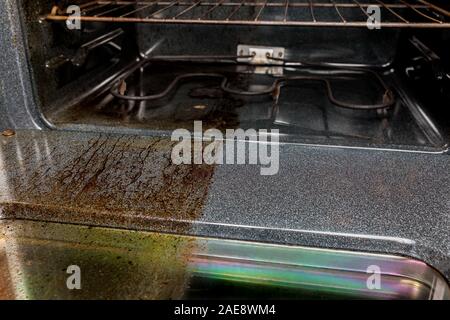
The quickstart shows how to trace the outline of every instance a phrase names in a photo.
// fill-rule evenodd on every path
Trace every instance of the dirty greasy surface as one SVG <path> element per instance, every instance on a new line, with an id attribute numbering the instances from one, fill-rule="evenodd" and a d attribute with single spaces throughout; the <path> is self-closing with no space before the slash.
<path id="1" fill-rule="evenodd" d="M 146 101 L 138 101 L 115 98 L 108 90 L 101 94 L 96 94 L 73 105 L 66 105 L 46 114 L 49 121 L 58 128 L 81 130 L 93 125 L 97 131 L 104 127 L 123 132 L 138 130 L 142 132 L 155 131 L 167 133 L 179 128 L 193 129 L 193 121 L 202 121 L 203 129 L 215 128 L 223 131 L 231 128 L 279 130 L 282 141 L 321 144 L 370 146 L 371 147 L 416 149 L 440 152 L 445 144 L 440 138 L 429 139 L 429 126 L 419 124 L 411 112 L 410 108 L 397 93 L 393 95 L 394 105 L 381 110 L 361 110 L 338 107 L 332 102 L 322 81 L 306 80 L 286 80 L 285 85 L 273 92 L 254 96 L 242 94 L 242 92 L 255 92 L 267 90 L 282 78 L 302 77 L 329 81 L 333 97 L 341 103 L 353 105 L 376 105 L 386 99 L 386 91 L 375 75 L 366 71 L 307 69 L 285 68 L 274 75 L 258 73 L 254 66 L 167 62 L 137 62 L 140 67 L 119 84 L 127 97 L 163 95 Z M 386 82 L 392 81 L 392 75 L 378 76 Z M 226 92 L 223 87 L 241 94 Z M 388 85 L 391 90 L 397 90 L 394 85 Z M 175 81 L 180 75 L 185 79 Z M 199 73 L 210 77 L 198 77 Z M 324 76 L 327 72 L 332 75 Z"/>
<path id="2" fill-rule="evenodd" d="M 147 233 L 105 228 L 94 228 L 75 225 L 25 221 L 16 221 L 2 220 L 0 224 L 0 270 L 5 271 L 0 274 L 0 299 L 151 299 L 180 299 L 184 294 L 189 278 L 187 267 L 188 261 L 197 245 L 193 238 L 171 236 L 158 233 Z M 81 275 L 80 290 L 68 290 L 66 282 L 71 273 L 67 273 L 68 266 L 78 265 Z"/>
<path id="3" fill-rule="evenodd" d="M 363 254 L 347 251 L 325 250 L 295 246 L 287 246 L 150 232 L 22 220 L 1 220 L 0 226 L 0 299 L 201 299 L 272 298 L 319 299 L 329 298 L 338 299 L 360 298 L 377 299 L 429 299 L 435 291 L 442 290 L 435 298 L 447 298 L 450 293 L 442 276 L 422 262 L 416 260 L 386 255 Z M 383 290 L 367 289 L 366 270 L 369 265 L 380 265 Z M 67 284 L 77 284 L 70 267 L 78 267 L 79 289 L 69 289 Z"/>
<path id="4" fill-rule="evenodd" d="M 417 258 L 436 268 L 449 279 L 450 273 L 450 185 L 448 156 L 418 153 L 344 149 L 295 145 L 280 145 L 280 171 L 275 176 L 261 176 L 258 165 L 174 166 L 170 164 L 170 151 L 172 143 L 166 138 L 55 131 L 34 131 L 18 130 L 13 137 L 0 137 L 0 218 L 76 223 L 89 226 L 104 226 L 125 229 L 135 229 L 224 238 L 394 254 Z"/>
<path id="5" fill-rule="evenodd" d="M 3 217 L 28 218 L 39 220 L 78 223 L 129 228 L 138 228 L 152 220 L 152 227 L 157 228 L 159 223 L 169 223 L 174 220 L 182 221 L 198 219 L 201 213 L 214 167 L 209 165 L 173 165 L 170 159 L 173 142 L 166 138 L 150 138 L 142 139 L 131 136 L 85 135 L 51 132 L 20 131 L 10 139 L 2 139 L 1 149 L 2 163 L 1 200 Z M 183 228 L 182 224 L 176 224 L 176 228 Z"/>

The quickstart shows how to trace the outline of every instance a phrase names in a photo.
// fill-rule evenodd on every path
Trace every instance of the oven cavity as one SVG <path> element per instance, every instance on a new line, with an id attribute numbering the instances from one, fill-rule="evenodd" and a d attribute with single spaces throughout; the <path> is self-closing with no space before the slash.
<path id="1" fill-rule="evenodd" d="M 178 128 L 192 129 L 194 121 L 202 120 L 204 130 L 215 128 L 222 130 L 229 128 L 279 129 L 282 142 L 435 152 L 446 152 L 450 133 L 448 115 L 450 70 L 448 58 L 450 14 L 446 1 L 400 0 L 302 0 L 118 1 L 81 1 L 23 0 L 24 18 L 28 39 L 29 53 L 37 99 L 43 117 L 55 129 L 107 131 L 133 134 L 166 135 Z"/>

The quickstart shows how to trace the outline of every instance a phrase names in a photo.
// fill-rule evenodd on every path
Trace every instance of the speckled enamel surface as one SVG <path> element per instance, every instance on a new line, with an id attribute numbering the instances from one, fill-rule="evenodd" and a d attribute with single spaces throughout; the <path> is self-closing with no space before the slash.
<path id="1" fill-rule="evenodd" d="M 42 128 L 44 125 L 38 114 L 37 108 L 34 97 L 25 49 L 18 5 L 20 1 L 12 0 L 5 0 L 0 2 L 0 27 L 0 107 L 2 111 L 0 115 L 0 125 L 5 127 L 26 128 Z"/>
<path id="2" fill-rule="evenodd" d="M 160 138 L 53 131 L 18 131 L 13 137 L 1 137 L 1 158 L 0 175 L 2 218 L 7 219 L 17 218 L 145 230 L 154 230 L 226 238 L 387 253 L 410 256 L 423 260 L 449 276 L 450 201 L 448 196 L 450 164 L 446 155 L 438 155 L 368 150 L 350 150 L 289 145 L 282 145 L 280 155 L 280 172 L 273 176 L 261 176 L 257 165 L 177 166 L 170 164 L 170 152 L 172 144 L 168 138 Z"/>
<path id="3" fill-rule="evenodd" d="M 155 230 L 236 239 L 385 253 L 415 257 L 428 263 L 450 278 L 450 161 L 449 155 L 299 146 L 282 146 L 280 153 L 280 171 L 278 175 L 265 177 L 259 175 L 259 167 L 246 165 L 209 167 L 205 166 L 177 168 L 169 164 L 170 141 L 160 138 L 53 131 L 19 131 L 12 137 L 0 137 L 0 216 L 4 219 L 18 218 L 146 230 Z M 44 127 L 37 113 L 20 26 L 17 0 L 0 1 L 0 26 L 9 26 L 0 29 L 0 110 L 0 124 L 5 128 L 37 128 Z"/>
<path id="4" fill-rule="evenodd" d="M 344 248 L 365 251 L 388 252 L 417 257 L 433 265 L 449 277 L 450 270 L 450 159 L 445 155 L 436 155 L 368 150 L 354 150 L 334 148 L 320 148 L 286 145 L 280 149 L 280 174 L 266 177 L 259 175 L 259 169 L 254 166 L 220 166 L 216 169 L 206 205 L 201 219 L 206 225 L 199 224 L 197 229 L 212 232 L 233 234 L 255 239 L 306 244 L 319 247 Z"/>
<path id="5" fill-rule="evenodd" d="M 154 226 L 172 221 L 196 220 L 200 217 L 214 167 L 207 165 L 174 165 L 171 161 L 171 151 L 174 143 L 167 139 L 155 138 L 143 138 L 119 135 L 111 136 L 96 134 L 90 135 L 55 132 L 19 131 L 13 137 L 3 137 L 1 149 L 2 157 L 2 203 L 3 217 L 26 218 L 38 220 L 114 226 L 118 227 L 143 228 L 153 219 Z"/>

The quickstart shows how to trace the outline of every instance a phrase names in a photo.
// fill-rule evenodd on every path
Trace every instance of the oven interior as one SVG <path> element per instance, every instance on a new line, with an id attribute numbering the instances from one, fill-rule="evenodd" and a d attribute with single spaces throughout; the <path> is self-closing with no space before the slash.
<path id="1" fill-rule="evenodd" d="M 22 0 L 20 4 L 37 104 L 44 120 L 53 128 L 72 130 L 86 130 L 165 135 L 177 128 L 192 129 L 194 120 L 203 120 L 203 128 L 278 129 L 281 141 L 288 142 L 440 152 L 445 152 L 449 140 L 450 64 L 450 20 L 449 5 L 446 1 L 396 0 L 217 0 L 92 1 Z"/>

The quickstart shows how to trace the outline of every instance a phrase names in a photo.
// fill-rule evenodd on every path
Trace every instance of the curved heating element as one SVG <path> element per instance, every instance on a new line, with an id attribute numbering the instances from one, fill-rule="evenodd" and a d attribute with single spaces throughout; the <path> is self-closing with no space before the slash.
<path id="1" fill-rule="evenodd" d="M 387 86 L 381 78 L 373 71 L 367 70 L 345 69 L 349 71 L 364 73 L 374 76 L 385 91 L 381 103 L 375 104 L 357 104 L 341 101 L 335 98 L 330 80 L 335 79 L 345 80 L 352 79 L 351 77 L 337 76 L 332 77 L 306 76 L 294 76 L 276 77 L 271 86 L 266 89 L 255 91 L 250 91 L 233 89 L 228 86 L 228 80 L 226 76 L 218 73 L 188 73 L 177 76 L 162 92 L 156 94 L 143 96 L 127 95 L 119 90 L 126 81 L 126 77 L 118 80 L 111 88 L 110 93 L 117 98 L 125 100 L 140 101 L 149 101 L 162 99 L 168 97 L 178 86 L 184 80 L 199 78 L 211 78 L 222 79 L 220 87 L 224 92 L 235 95 L 250 96 L 271 95 L 274 100 L 278 99 L 282 87 L 288 85 L 293 81 L 317 81 L 323 84 L 326 88 L 328 99 L 335 105 L 339 107 L 351 109 L 367 110 L 384 109 L 389 107 L 394 104 L 395 100 L 393 92 Z M 138 68 L 144 67 L 141 63 L 132 72 L 128 73 L 127 77 Z"/>

